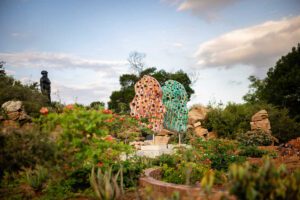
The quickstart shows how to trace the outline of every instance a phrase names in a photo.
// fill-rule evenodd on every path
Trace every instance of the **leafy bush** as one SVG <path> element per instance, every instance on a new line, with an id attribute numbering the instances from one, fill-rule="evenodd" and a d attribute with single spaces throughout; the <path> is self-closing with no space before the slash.
<path id="1" fill-rule="evenodd" d="M 230 103 L 223 109 L 220 105 L 214 108 L 210 108 L 210 112 L 208 112 L 207 117 L 203 124 L 204 124 L 205 127 L 218 133 L 218 136 L 223 137 L 231 138 L 235 138 L 237 134 L 245 132 L 250 129 L 250 120 L 252 115 L 260 109 L 256 109 L 256 106 L 250 106 L 247 104 L 240 104 Z"/>
<path id="2" fill-rule="evenodd" d="M 249 163 L 242 165 L 233 164 L 230 168 L 229 174 L 230 180 L 230 190 L 231 194 L 233 194 L 239 199 L 253 200 L 256 199 L 288 199 L 293 200 L 300 199 L 300 192 L 299 188 L 300 180 L 300 170 L 297 171 L 292 174 L 288 174 L 284 166 L 277 168 L 273 162 L 269 158 L 265 158 L 263 166 L 262 166 L 257 169 L 251 167 Z"/>
<path id="3" fill-rule="evenodd" d="M 178 184 L 183 184 L 190 185 L 200 181 L 203 177 L 205 173 L 209 170 L 209 166 L 203 164 L 199 164 L 192 162 L 187 162 L 183 161 L 180 163 L 178 163 L 176 167 L 170 167 L 166 164 L 165 163 L 162 167 L 162 180 L 173 183 Z"/>
<path id="4" fill-rule="evenodd" d="M 147 158 L 137 157 L 133 157 L 121 162 L 118 164 L 114 164 L 113 167 L 113 172 L 116 173 L 120 170 L 120 166 L 122 166 L 123 179 L 123 183 L 125 188 L 136 187 L 138 186 L 138 182 L 139 178 L 143 171 L 145 169 L 149 167 L 150 167 L 150 163 L 146 163 Z"/>
<path id="5" fill-rule="evenodd" d="M 269 114 L 269 117 L 271 125 L 272 135 L 278 139 L 280 143 L 285 143 L 292 139 L 299 137 L 300 137 L 300 123 L 298 122 L 293 118 L 289 117 L 289 113 L 287 109 L 286 108 L 280 109 L 274 107 L 270 107 L 268 110 Z"/>
<path id="6" fill-rule="evenodd" d="M 208 160 L 211 162 L 211 166 L 213 169 L 222 170 L 227 170 L 229 165 L 232 163 L 237 162 L 242 162 L 246 159 L 245 158 L 237 155 L 235 153 L 238 147 L 238 143 L 235 141 L 223 139 L 214 139 L 206 141 L 201 138 L 196 138 L 198 139 L 194 140 L 192 144 L 193 144 L 196 149 L 198 149 L 199 153 L 201 156 L 201 160 L 206 161 L 204 160 Z"/>
<path id="7" fill-rule="evenodd" d="M 220 105 L 210 108 L 210 112 L 208 112 L 207 117 L 203 123 L 204 127 L 208 128 L 208 130 L 217 132 L 219 137 L 224 137 L 234 139 L 240 134 L 244 133 L 250 130 L 250 125 L 251 117 L 257 112 L 262 109 L 264 109 L 268 111 L 272 134 L 281 142 L 286 142 L 292 139 L 300 136 L 300 123 L 294 119 L 289 117 L 289 113 L 287 109 L 280 109 L 269 104 L 262 103 L 250 104 L 251 103 L 241 104 L 230 103 L 224 108 Z"/>
<path id="8" fill-rule="evenodd" d="M 23 167 L 31 167 L 37 164 L 43 164 L 49 161 L 54 161 L 55 156 L 56 152 L 56 144 L 50 140 L 48 134 L 44 132 L 40 132 L 37 128 L 32 130 L 12 129 L 0 129 L 0 178 L 2 178 L 3 172 L 6 171 L 12 172 L 20 170 Z"/>
<path id="9" fill-rule="evenodd" d="M 275 153 L 276 156 L 276 153 L 274 152 L 272 152 L 265 150 L 258 149 L 258 147 L 256 146 L 244 146 L 246 147 L 242 147 L 241 151 L 239 153 L 240 156 L 253 157 L 257 158 L 260 157 L 264 156 L 265 155 L 274 155 L 274 153 Z"/>
<path id="10" fill-rule="evenodd" d="M 104 110 L 87 110 L 86 108 L 68 105 L 63 113 L 51 113 L 46 116 L 41 117 L 38 122 L 42 124 L 44 130 L 52 131 L 58 126 L 61 128 L 61 132 L 57 141 L 59 149 L 64 156 L 64 160 L 72 167 L 78 168 L 85 167 L 90 168 L 98 163 L 102 163 L 107 166 L 116 163 L 120 161 L 120 156 L 123 152 L 128 153 L 132 150 L 130 146 L 118 141 L 108 134 L 117 130 L 115 128 L 114 123 L 117 123 L 121 124 L 127 121 L 122 121 L 113 116 L 110 111 Z"/>
<path id="11" fill-rule="evenodd" d="M 38 88 L 38 84 L 37 83 L 33 83 L 28 85 L 25 85 L 11 77 L 4 74 L 3 73 L 0 77 L 0 105 L 1 105 L 5 102 L 11 100 L 18 100 L 23 101 L 24 107 L 26 112 L 30 115 L 34 117 L 40 116 L 39 115 L 39 111 L 41 107 L 47 105 L 47 97 L 41 94 Z M 0 65 L 0 70 L 2 66 L 3 65 Z"/>
<path id="12" fill-rule="evenodd" d="M 254 131 L 249 131 L 243 134 L 240 134 L 237 138 L 237 140 L 241 142 L 241 143 L 245 145 L 249 145 L 253 146 L 254 145 L 263 146 L 267 146 L 272 144 L 274 140 L 274 137 L 270 134 L 267 133 L 262 130 L 252 130 Z"/>

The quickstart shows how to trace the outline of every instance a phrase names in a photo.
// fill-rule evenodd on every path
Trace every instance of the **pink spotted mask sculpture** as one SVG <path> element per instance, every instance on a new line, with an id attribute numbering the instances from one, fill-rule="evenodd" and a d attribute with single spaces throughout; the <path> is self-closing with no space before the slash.
<path id="1" fill-rule="evenodd" d="M 158 81 L 154 78 L 150 76 L 144 75 L 135 85 L 135 96 L 130 104 L 131 112 L 131 116 L 141 118 L 147 118 L 149 122 L 150 128 L 155 132 L 160 132 L 163 127 L 164 114 L 166 111 L 164 104 L 163 106 L 162 97 L 163 93 L 160 85 Z"/>

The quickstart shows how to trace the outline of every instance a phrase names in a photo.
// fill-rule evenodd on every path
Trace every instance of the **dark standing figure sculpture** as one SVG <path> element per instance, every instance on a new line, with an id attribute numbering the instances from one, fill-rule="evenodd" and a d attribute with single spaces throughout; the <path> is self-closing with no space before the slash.
<path id="1" fill-rule="evenodd" d="M 48 77 L 48 72 L 44 70 L 41 72 L 42 76 L 40 80 L 40 84 L 42 95 L 43 93 L 46 97 L 47 96 L 49 104 L 50 102 L 51 104 L 51 83 Z"/>

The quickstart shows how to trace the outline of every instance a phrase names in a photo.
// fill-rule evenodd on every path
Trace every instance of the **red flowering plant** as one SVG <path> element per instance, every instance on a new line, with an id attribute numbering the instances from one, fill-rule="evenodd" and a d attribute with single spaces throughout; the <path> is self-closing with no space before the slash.
<path id="1" fill-rule="evenodd" d="M 48 108 L 46 107 L 42 107 L 39 112 L 43 115 L 47 115 L 49 112 Z"/>
<path id="2" fill-rule="evenodd" d="M 127 153 L 131 152 L 131 147 L 116 139 L 115 139 L 114 131 L 120 131 L 120 129 L 116 130 L 113 129 L 116 123 L 122 128 L 126 120 L 120 122 L 119 117 L 113 117 L 111 110 L 101 110 L 87 109 L 81 106 L 73 105 L 69 105 L 65 107 L 65 112 L 61 113 L 50 113 L 45 117 L 39 119 L 43 125 L 43 130 L 52 131 L 58 127 L 61 129 L 57 142 L 59 147 L 59 151 L 64 155 L 68 155 L 66 159 L 70 166 L 76 169 L 76 166 L 91 166 L 96 165 L 101 161 L 105 167 L 109 163 L 119 162 L 121 153 Z"/>

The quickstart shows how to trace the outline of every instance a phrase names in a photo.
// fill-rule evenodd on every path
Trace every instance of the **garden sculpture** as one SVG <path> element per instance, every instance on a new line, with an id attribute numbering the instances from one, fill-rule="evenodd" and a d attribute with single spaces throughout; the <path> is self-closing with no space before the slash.
<path id="1" fill-rule="evenodd" d="M 48 72 L 44 70 L 41 72 L 42 76 L 40 80 L 40 85 L 42 94 L 46 96 L 48 99 L 49 104 L 51 101 L 51 83 L 48 77 Z"/>
<path id="2" fill-rule="evenodd" d="M 135 85 L 135 96 L 130 104 L 131 112 L 131 116 L 140 118 L 144 118 L 148 119 L 149 123 L 149 127 L 155 132 L 159 132 L 162 130 L 163 126 L 164 115 L 166 111 L 162 101 L 162 90 L 160 85 L 158 81 L 154 78 L 150 76 L 144 75 Z"/>
<path id="3" fill-rule="evenodd" d="M 188 112 L 187 105 L 188 97 L 185 89 L 183 85 L 180 83 L 176 81 L 172 80 L 167 80 L 162 88 L 163 92 L 163 104 L 165 105 L 167 112 L 165 113 L 164 120 L 164 127 L 169 130 L 179 133 L 179 143 L 181 142 L 180 139 L 180 133 L 181 133 L 185 132 L 187 128 L 188 116 Z"/>

